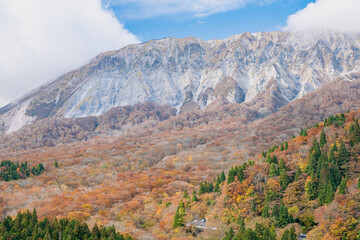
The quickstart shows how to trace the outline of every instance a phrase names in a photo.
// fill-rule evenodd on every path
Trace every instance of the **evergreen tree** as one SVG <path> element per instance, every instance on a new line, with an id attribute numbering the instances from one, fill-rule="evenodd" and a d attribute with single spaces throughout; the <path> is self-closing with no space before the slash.
<path id="1" fill-rule="evenodd" d="M 289 238 L 289 240 L 298 240 L 298 239 L 295 228 L 293 225 L 290 229 Z"/>
<path id="2" fill-rule="evenodd" d="M 236 175 L 238 179 L 238 181 L 243 182 L 241 181 L 245 180 L 244 170 L 243 167 L 238 167 L 236 174 Z"/>
<path id="3" fill-rule="evenodd" d="M 346 173 L 348 169 L 349 155 L 348 151 L 347 150 L 343 141 L 341 140 L 339 149 L 337 155 L 337 160 L 340 172 L 340 174 L 342 177 L 345 176 Z"/>
<path id="4" fill-rule="evenodd" d="M 301 167 L 298 167 L 295 175 L 295 181 L 298 181 L 299 177 L 301 176 L 302 172 L 300 168 Z"/>
<path id="5" fill-rule="evenodd" d="M 284 150 L 287 150 L 288 148 L 288 142 L 286 140 L 284 143 Z"/>
<path id="6" fill-rule="evenodd" d="M 92 230 L 91 234 L 94 239 L 100 239 L 101 235 L 100 231 L 97 224 L 95 222 L 95 224 Z"/>
<path id="7" fill-rule="evenodd" d="M 267 240 L 276 240 L 276 231 L 275 226 L 273 223 L 270 227 L 270 229 L 269 229 L 271 234 L 271 238 Z"/>
<path id="8" fill-rule="evenodd" d="M 339 189 L 338 194 L 345 194 L 346 192 L 346 184 L 348 179 L 347 176 L 343 178 L 339 186 Z"/>
<path id="9" fill-rule="evenodd" d="M 207 186 L 207 193 L 210 193 L 214 191 L 214 187 L 213 183 L 208 183 Z"/>
<path id="10" fill-rule="evenodd" d="M 177 210 L 175 214 L 174 219 L 173 229 L 177 228 L 178 227 L 184 226 L 185 224 L 184 216 L 186 215 L 185 211 L 185 207 L 183 201 L 184 200 L 181 200 L 178 206 Z"/>
<path id="11" fill-rule="evenodd" d="M 58 168 L 58 162 L 55 160 L 53 164 L 54 167 Z"/>
<path id="12" fill-rule="evenodd" d="M 320 148 L 324 148 L 323 147 L 327 142 L 325 134 L 323 130 L 322 130 L 320 135 L 320 139 L 319 144 Z"/>
<path id="13" fill-rule="evenodd" d="M 198 199 L 196 195 L 196 191 L 194 188 L 193 193 L 192 200 L 193 202 L 197 202 L 198 200 Z"/>
<path id="14" fill-rule="evenodd" d="M 312 153 L 311 152 L 308 160 L 308 164 L 306 169 L 307 173 L 311 176 L 315 176 L 317 164 L 317 160 L 314 154 Z"/>
<path id="15" fill-rule="evenodd" d="M 225 232 L 225 236 L 224 236 L 223 240 L 232 240 L 234 237 L 234 232 L 232 227 L 230 227 L 229 231 Z"/>
<path id="16" fill-rule="evenodd" d="M 288 229 L 285 229 L 285 230 L 281 239 L 282 240 L 290 240 L 290 233 Z"/>
<path id="17" fill-rule="evenodd" d="M 245 227 L 244 218 L 240 216 L 239 215 L 236 221 L 236 223 L 239 227 L 239 231 L 244 232 L 245 232 Z"/>
<path id="18" fill-rule="evenodd" d="M 221 182 L 219 175 L 218 173 L 216 180 L 216 183 L 220 184 Z"/>
<path id="19" fill-rule="evenodd" d="M 329 204 L 330 203 L 334 200 L 334 192 L 333 187 L 330 181 L 329 181 L 327 185 L 326 193 L 327 193 L 325 201 L 325 203 Z"/>
<path id="20" fill-rule="evenodd" d="M 329 169 L 328 164 L 327 162 L 322 162 L 320 176 L 319 181 L 318 194 L 318 198 L 319 202 L 321 205 L 325 203 L 326 203 L 327 194 L 328 184 L 330 181 L 330 173 Z"/>
<path id="21" fill-rule="evenodd" d="M 313 200 L 317 198 L 318 196 L 317 187 L 317 183 L 314 177 L 312 177 L 311 180 L 306 182 L 305 187 L 306 192 L 309 198 L 309 200 Z"/>
<path id="22" fill-rule="evenodd" d="M 227 184 L 229 184 L 235 181 L 235 179 L 236 171 L 233 167 L 232 165 L 231 168 L 229 171 L 227 180 Z"/>
<path id="23" fill-rule="evenodd" d="M 279 172 L 281 172 L 283 170 L 287 171 L 286 165 L 284 159 L 285 158 L 281 158 L 279 162 L 279 166 L 278 164 L 279 168 Z"/>
<path id="24" fill-rule="evenodd" d="M 280 175 L 279 182 L 283 190 L 284 189 L 288 186 L 288 185 L 290 182 L 290 180 L 285 170 L 282 170 L 280 173 Z"/>
<path id="25" fill-rule="evenodd" d="M 35 207 L 33 210 L 31 221 L 31 223 L 35 225 L 36 224 L 38 220 L 37 217 L 37 212 Z"/>
<path id="26" fill-rule="evenodd" d="M 219 184 L 217 181 L 214 188 L 214 192 L 221 192 L 221 190 L 219 186 Z"/>
<path id="27" fill-rule="evenodd" d="M 222 171 L 220 177 L 220 183 L 225 182 L 226 181 L 226 177 L 224 171 Z"/>
<path id="28" fill-rule="evenodd" d="M 307 173 L 311 176 L 313 176 L 317 173 L 318 161 L 321 155 L 321 151 L 318 143 L 315 137 L 314 136 L 312 145 L 310 149 L 309 157 L 307 169 Z"/>
<path id="29" fill-rule="evenodd" d="M 267 163 L 271 164 L 273 160 L 272 159 L 270 153 L 268 153 L 266 157 L 266 163 Z"/>
<path id="30" fill-rule="evenodd" d="M 337 152 L 338 151 L 336 143 L 334 143 L 332 149 L 330 149 L 334 152 Z"/>
<path id="31" fill-rule="evenodd" d="M 311 148 L 310 147 L 310 152 L 315 154 L 316 159 L 318 159 L 319 158 L 321 154 L 321 150 L 319 144 L 316 139 L 315 136 L 314 136 Z"/>
<path id="32" fill-rule="evenodd" d="M 353 130 L 351 131 L 350 129 L 350 135 L 352 139 L 352 140 L 355 144 L 360 142 L 360 128 L 358 120 L 355 120 L 355 124 L 353 125 L 351 126 L 353 126 Z"/>
<path id="33" fill-rule="evenodd" d="M 278 176 L 278 171 L 276 165 L 273 163 L 272 163 L 269 170 L 269 177 L 273 177 Z"/>
<path id="34" fill-rule="evenodd" d="M 359 174 L 358 181 L 358 189 L 360 189 L 360 176 Z"/>
<path id="35" fill-rule="evenodd" d="M 269 210 L 268 206 L 266 204 L 264 208 L 263 207 L 262 216 L 260 217 L 265 218 L 269 218 L 270 217 Z"/>
<path id="36" fill-rule="evenodd" d="M 283 151 L 284 150 L 284 146 L 282 142 L 280 146 L 280 151 Z"/>
<path id="37" fill-rule="evenodd" d="M 338 165 L 335 157 L 333 149 L 332 151 L 331 149 L 329 154 L 330 170 L 330 180 L 333 187 L 334 192 L 335 191 L 339 185 L 341 181 L 341 177 Z"/>
<path id="38" fill-rule="evenodd" d="M 279 216 L 277 218 L 277 226 L 280 227 L 284 227 L 288 224 L 293 222 L 293 220 L 292 215 L 288 213 L 288 209 L 282 203 L 279 210 Z"/>
<path id="39" fill-rule="evenodd" d="M 187 189 L 185 189 L 183 193 L 183 197 L 184 199 L 188 199 L 191 197 L 189 197 Z"/>
<path id="40" fill-rule="evenodd" d="M 304 131 L 301 127 L 300 136 L 302 136 L 306 137 L 308 135 L 306 129 Z"/>
<path id="41" fill-rule="evenodd" d="M 245 232 L 244 240 L 258 240 L 256 233 L 250 228 L 247 228 Z"/>
<path id="42" fill-rule="evenodd" d="M 272 163 L 277 164 L 278 164 L 278 161 L 276 155 L 274 155 L 272 161 Z"/>
<path id="43" fill-rule="evenodd" d="M 271 216 L 277 218 L 279 217 L 279 205 L 277 204 L 275 204 L 273 208 Z"/>
<path id="44" fill-rule="evenodd" d="M 291 140 L 295 138 L 295 137 L 294 133 L 291 138 Z"/>
<path id="45" fill-rule="evenodd" d="M 200 184 L 199 191 L 199 195 L 201 195 L 205 193 L 206 192 L 204 184 L 201 182 Z"/>

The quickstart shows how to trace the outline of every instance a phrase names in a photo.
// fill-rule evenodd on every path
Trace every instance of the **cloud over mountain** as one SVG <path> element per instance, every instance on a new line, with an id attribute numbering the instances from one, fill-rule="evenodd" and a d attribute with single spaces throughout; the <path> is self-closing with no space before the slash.
<path id="1" fill-rule="evenodd" d="M 290 30 L 299 31 L 317 31 L 322 30 L 326 31 L 349 32 L 360 32 L 360 25 L 358 24 L 360 21 L 360 16 L 359 12 L 360 8 L 360 0 L 318 0 L 314 3 L 307 4 L 307 7 L 289 16 L 287 21 L 287 25 L 286 29 Z"/>
<path id="2" fill-rule="evenodd" d="M 129 44 L 139 42 L 136 36 L 127 31 L 124 27 L 115 17 L 112 12 L 104 9 L 100 0 L 79 0 L 75 1 L 69 0 L 34 0 L 30 1 L 14 0 L 0 0 L 0 7 L 0 94 L 0 106 L 3 105 L 33 88 L 47 81 L 54 79 L 63 73 L 84 64 L 100 52 L 117 49 Z"/>

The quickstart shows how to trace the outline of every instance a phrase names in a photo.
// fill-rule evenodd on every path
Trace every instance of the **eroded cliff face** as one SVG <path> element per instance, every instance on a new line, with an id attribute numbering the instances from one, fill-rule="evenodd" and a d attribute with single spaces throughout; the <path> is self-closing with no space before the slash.
<path id="1" fill-rule="evenodd" d="M 97 116 L 116 106 L 123 106 L 146 102 L 153 102 L 170 105 L 184 111 L 189 111 L 205 107 L 220 98 L 232 103 L 248 102 L 268 92 L 282 99 L 281 104 L 295 100 L 314 90 L 321 85 L 339 77 L 351 80 L 351 74 L 360 71 L 360 34 L 321 33 L 316 35 L 303 33 L 277 32 L 251 34 L 247 33 L 234 36 L 224 40 L 214 40 L 206 41 L 195 38 L 174 39 L 170 38 L 150 41 L 142 44 L 128 46 L 119 50 L 100 54 L 90 64 L 64 75 L 50 84 L 42 87 L 12 104 L 0 109 L 0 130 L 2 134 L 14 131 L 26 124 L 37 119 L 60 116 L 64 117 Z"/>

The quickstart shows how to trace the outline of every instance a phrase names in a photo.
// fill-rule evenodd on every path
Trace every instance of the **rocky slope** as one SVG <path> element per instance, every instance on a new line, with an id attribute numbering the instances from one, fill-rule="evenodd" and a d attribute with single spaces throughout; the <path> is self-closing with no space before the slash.
<path id="1" fill-rule="evenodd" d="M 277 96 L 280 106 L 299 98 L 337 77 L 352 79 L 354 74 L 360 70 L 360 35 L 331 33 L 312 35 L 301 33 L 278 32 L 252 34 L 246 33 L 223 40 L 204 41 L 196 38 L 175 39 L 171 38 L 150 41 L 142 44 L 128 46 L 120 50 L 100 54 L 88 65 L 66 74 L 48 85 L 44 85 L 26 96 L 0 109 L 0 134 L 13 132 L 30 122 L 48 117 L 80 117 L 93 115 L 97 116 L 116 106 L 123 106 L 146 102 L 153 102 L 174 107 L 180 112 L 188 112 L 192 110 L 205 107 L 219 99 L 232 103 L 248 102 L 260 97 L 265 91 Z M 272 110 L 265 108 L 262 111 L 265 115 Z M 279 106 L 271 106 L 276 110 Z"/>

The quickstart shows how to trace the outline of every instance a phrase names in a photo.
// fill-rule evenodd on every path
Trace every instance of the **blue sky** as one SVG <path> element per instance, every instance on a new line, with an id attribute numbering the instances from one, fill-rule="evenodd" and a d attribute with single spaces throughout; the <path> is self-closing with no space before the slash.
<path id="1" fill-rule="evenodd" d="M 180 38 L 188 36 L 193 36 L 208 40 L 209 39 L 220 39 L 229 37 L 233 35 L 245 32 L 275 31 L 280 30 L 286 25 L 286 21 L 288 16 L 304 8 L 310 3 L 316 0 L 279 0 L 268 3 L 253 1 L 237 9 L 216 13 L 205 13 L 205 16 L 198 16 L 199 14 L 190 11 L 188 12 L 181 11 L 173 13 L 156 13 L 148 15 L 146 11 L 151 11 L 151 9 L 139 9 L 139 6 L 130 3 L 126 4 L 118 3 L 114 2 L 110 5 L 119 21 L 124 24 L 125 28 L 138 37 L 140 41 L 147 41 L 153 39 L 159 39 L 165 37 L 173 37 Z M 152 7 L 157 7 L 155 3 Z"/>

